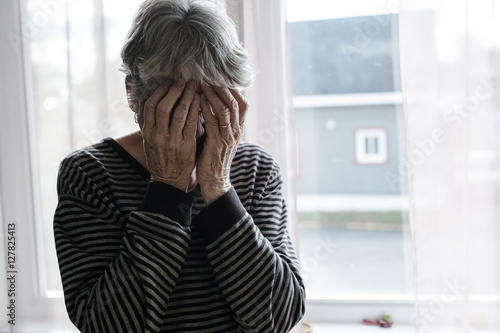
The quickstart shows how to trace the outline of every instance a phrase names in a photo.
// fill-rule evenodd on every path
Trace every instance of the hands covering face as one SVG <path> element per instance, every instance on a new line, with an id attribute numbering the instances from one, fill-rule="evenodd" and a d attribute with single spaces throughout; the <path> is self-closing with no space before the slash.
<path id="1" fill-rule="evenodd" d="M 167 183 L 186 192 L 193 172 L 196 165 L 196 175 L 205 201 L 209 204 L 227 192 L 231 186 L 230 179 L 230 168 L 240 140 L 248 104 L 239 92 L 230 88 L 201 85 L 202 92 L 198 93 L 194 82 L 173 81 L 169 80 L 158 87 L 151 97 L 140 105 L 139 112 L 139 123 L 141 127 L 147 164 L 151 173 L 151 180 Z M 196 162 L 196 139 L 200 132 L 200 109 L 205 121 L 206 138 L 201 152 Z"/>
<path id="2" fill-rule="evenodd" d="M 248 108 L 248 104 L 241 94 L 236 90 L 225 88 L 202 85 L 203 93 L 201 96 L 201 110 L 205 121 L 206 137 L 203 149 L 198 161 L 197 172 L 197 176 L 203 196 L 208 204 L 214 201 L 228 191 L 231 187 L 230 178 L 230 170 L 231 164 L 236 152 L 243 130 L 243 126 L 246 112 Z"/>

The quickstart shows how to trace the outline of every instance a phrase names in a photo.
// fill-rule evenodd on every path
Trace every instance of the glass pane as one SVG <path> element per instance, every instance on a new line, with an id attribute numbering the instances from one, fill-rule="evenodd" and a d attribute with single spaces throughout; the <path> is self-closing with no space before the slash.
<path id="1" fill-rule="evenodd" d="M 371 143 L 372 143 L 370 151 L 370 154 L 378 155 L 378 138 L 376 137 L 372 137 L 374 138 L 370 138 Z"/>
<path id="2" fill-rule="evenodd" d="M 309 298 L 319 293 L 347 297 L 365 295 L 377 295 L 412 294 L 411 253 L 408 219 L 408 196 L 406 179 L 399 171 L 405 155 L 404 117 L 401 102 L 398 55 L 398 18 L 396 14 L 354 15 L 357 7 L 362 8 L 366 1 L 355 0 L 347 4 L 315 0 L 314 4 L 288 0 L 289 22 L 294 100 L 299 102 L 295 108 L 296 125 L 298 134 L 300 174 L 298 184 L 298 204 L 300 228 L 300 258 L 304 273 Z M 360 143 L 360 150 L 366 157 L 366 161 L 360 164 L 356 158 L 356 130 L 366 129 L 367 133 Z M 307 106 L 306 101 L 315 96 L 321 96 L 321 101 L 330 100 L 329 104 Z M 374 128 L 382 129 L 384 139 L 368 131 Z M 332 16 L 339 12 L 348 12 L 342 17 Z"/>
<path id="3" fill-rule="evenodd" d="M 45 263 L 44 267 L 46 276 L 41 281 L 47 281 L 46 292 L 61 292 L 61 287 L 53 237 L 52 219 L 57 202 L 56 180 L 59 163 L 71 151 L 94 143 L 108 136 L 119 136 L 133 131 L 136 127 L 132 113 L 128 108 L 125 96 L 124 79 L 118 70 L 120 62 L 120 50 L 137 8 L 142 1 L 97 0 L 91 1 L 56 1 L 26 0 L 28 9 L 26 22 L 26 40 L 29 48 L 34 112 L 36 124 L 34 155 L 38 165 L 38 174 L 35 178 L 39 183 L 40 193 L 36 193 L 42 209 L 43 237 L 44 242 L 39 250 L 44 252 Z"/>
<path id="4" fill-rule="evenodd" d="M 365 150 L 367 155 L 377 155 L 378 153 L 378 138 L 376 137 L 367 137 L 365 140 L 366 150 Z"/>

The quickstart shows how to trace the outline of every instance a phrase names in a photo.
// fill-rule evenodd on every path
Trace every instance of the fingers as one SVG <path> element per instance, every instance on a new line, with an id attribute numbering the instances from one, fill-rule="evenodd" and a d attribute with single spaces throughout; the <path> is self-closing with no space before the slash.
<path id="1" fill-rule="evenodd" d="M 167 93 L 169 89 L 173 82 L 171 80 L 167 80 L 167 81 L 159 86 L 155 91 L 147 100 L 144 105 L 144 125 L 148 130 L 156 125 L 156 108 L 159 103 Z"/>
<path id="2" fill-rule="evenodd" d="M 183 93 L 186 84 L 183 80 L 179 80 L 170 86 L 170 88 L 165 96 L 161 100 L 157 105 L 156 110 L 156 121 L 155 125 L 159 132 L 165 133 L 169 130 L 171 114 L 176 102 L 180 98 Z M 186 104 L 190 106 L 190 103 Z"/>
<path id="3" fill-rule="evenodd" d="M 183 131 L 183 136 L 185 139 L 190 138 L 195 138 L 197 130 L 199 114 L 200 106 L 200 94 L 195 93 L 193 100 L 189 109 L 189 112 L 186 119 Z"/>
<path id="4" fill-rule="evenodd" d="M 180 100 L 175 108 L 171 117 L 169 128 L 170 133 L 175 136 L 179 137 L 183 134 L 186 121 L 189 112 L 195 95 L 196 88 L 196 84 L 191 80 L 187 85 L 184 91 Z"/>
<path id="5" fill-rule="evenodd" d="M 203 94 L 199 95 L 196 92 L 196 86 L 195 82 L 175 81 L 169 80 L 157 88 L 153 94 L 144 104 L 142 116 L 145 130 L 155 127 L 159 133 L 169 133 L 177 137 L 182 136 L 187 139 L 196 135 L 197 124 L 199 116 L 200 108 L 206 123 L 207 134 L 216 131 L 226 136 L 238 135 L 243 125 L 248 105 L 241 93 L 234 89 L 206 85 L 202 85 Z"/>
<path id="6" fill-rule="evenodd" d="M 201 109 L 203 117 L 205 121 L 205 127 L 207 135 L 207 137 L 211 136 L 215 133 L 219 133 L 219 123 L 215 115 L 212 111 L 208 100 L 204 93 L 201 96 Z"/>
<path id="7" fill-rule="evenodd" d="M 239 124 L 242 129 L 246 117 L 246 113 L 248 109 L 248 103 L 241 93 L 238 90 L 234 89 L 229 89 L 231 93 L 237 102 L 238 104 L 239 120 Z"/>
<path id="8" fill-rule="evenodd" d="M 202 85 L 202 89 L 205 95 L 213 109 L 221 130 L 228 129 L 235 120 L 236 116 L 235 116 L 237 109 L 237 103 L 228 90 L 225 88 L 214 87 L 206 85 Z"/>
<path id="9" fill-rule="evenodd" d="M 145 100 L 141 100 L 143 101 L 140 101 L 139 106 L 137 112 L 137 120 L 141 130 L 142 132 L 144 129 L 144 121 L 145 123 L 144 112 Z"/>
<path id="10" fill-rule="evenodd" d="M 237 101 L 234 97 L 230 90 L 226 87 L 219 87 L 215 86 L 214 88 L 213 86 L 214 91 L 216 92 L 218 96 L 229 110 L 230 118 L 230 123 L 234 126 L 239 123 L 239 105 Z"/>

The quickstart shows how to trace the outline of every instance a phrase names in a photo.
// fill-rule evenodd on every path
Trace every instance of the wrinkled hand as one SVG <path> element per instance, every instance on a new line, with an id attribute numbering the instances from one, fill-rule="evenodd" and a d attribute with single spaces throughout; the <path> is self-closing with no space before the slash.
<path id="1" fill-rule="evenodd" d="M 200 105 L 200 95 L 196 93 L 196 85 L 193 81 L 187 84 L 182 81 L 173 82 L 169 80 L 158 87 L 151 97 L 140 107 L 138 116 L 142 121 L 141 128 L 147 165 L 151 174 L 151 180 L 166 183 L 183 191 L 187 191 L 190 179 L 195 166 L 196 134 Z"/>
<path id="2" fill-rule="evenodd" d="M 231 187 L 230 176 L 230 172 L 231 164 L 236 152 L 243 130 L 243 125 L 248 105 L 243 96 L 236 90 L 220 87 L 202 85 L 203 93 L 201 97 L 201 109 L 205 124 L 206 136 L 204 147 L 198 160 L 196 173 L 202 194 L 207 204 L 209 204 L 216 200 L 228 191 Z"/>

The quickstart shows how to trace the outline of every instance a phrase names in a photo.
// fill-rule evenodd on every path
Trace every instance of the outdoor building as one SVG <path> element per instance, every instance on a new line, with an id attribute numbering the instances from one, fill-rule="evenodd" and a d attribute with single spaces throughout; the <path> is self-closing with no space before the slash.
<path id="1" fill-rule="evenodd" d="M 310 293 L 352 294 L 405 293 L 410 291 L 411 271 L 406 258 L 408 245 L 405 231 L 408 211 L 406 175 L 400 175 L 400 164 L 405 158 L 404 120 L 400 84 L 398 29 L 397 17 L 393 15 L 348 17 L 294 22 L 289 23 L 295 123 L 298 139 L 299 178 L 297 185 L 297 202 L 300 225 L 301 259 Z M 318 239 L 322 240 L 321 245 L 329 255 L 323 260 L 312 259 L 318 251 Z"/>

